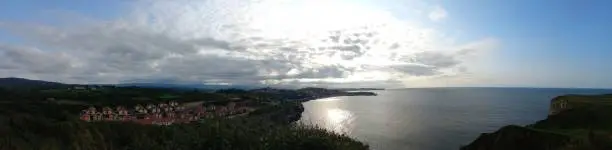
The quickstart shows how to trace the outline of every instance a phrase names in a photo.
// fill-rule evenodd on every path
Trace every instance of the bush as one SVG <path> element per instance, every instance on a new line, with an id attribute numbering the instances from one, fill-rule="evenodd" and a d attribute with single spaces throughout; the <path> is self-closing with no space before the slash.
<path id="1" fill-rule="evenodd" d="M 110 122 L 89 123 L 78 120 L 73 116 L 61 110 L 59 105 L 47 104 L 15 104 L 13 105 L 3 105 L 0 120 L 0 149 L 20 150 L 39 149 L 59 150 L 72 149 L 82 149 L 89 150 L 108 149 L 129 150 L 136 149 L 159 150 L 171 149 L 176 150 L 205 149 L 231 149 L 240 150 L 251 149 L 260 150 L 315 149 L 319 150 L 332 149 L 344 149 L 351 150 L 368 149 L 367 145 L 345 136 L 333 133 L 317 127 L 300 125 L 293 125 L 269 120 L 277 114 L 265 114 L 246 117 L 237 117 L 233 119 L 223 119 L 205 120 L 199 123 L 181 124 L 166 126 L 142 125 L 130 123 Z"/>
<path id="2" fill-rule="evenodd" d="M 18 121 L 14 120 L 8 125 L 9 129 L 2 130 L 4 136 L 0 138 L 0 149 L 12 149 L 16 150 L 25 149 L 147 149 L 151 150 L 162 149 L 234 149 L 238 150 L 251 149 L 273 150 L 300 149 L 308 150 L 313 149 L 321 150 L 330 149 L 368 149 L 367 145 L 353 140 L 345 136 L 333 133 L 320 128 L 307 126 L 283 125 L 266 122 L 262 120 L 246 119 L 224 120 L 209 120 L 205 123 L 164 126 L 141 125 L 128 123 L 87 123 L 78 121 L 62 122 L 47 124 L 31 119 L 35 118 L 22 118 Z"/>

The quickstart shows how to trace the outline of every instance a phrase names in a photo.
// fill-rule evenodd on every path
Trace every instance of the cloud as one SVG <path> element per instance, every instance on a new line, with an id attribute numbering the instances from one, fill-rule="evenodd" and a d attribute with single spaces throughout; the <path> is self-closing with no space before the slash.
<path id="1" fill-rule="evenodd" d="M 58 73 L 66 71 L 71 68 L 70 57 L 65 54 L 59 53 L 53 53 L 45 52 L 35 48 L 16 47 L 12 46 L 0 45 L 0 52 L 3 52 L 3 58 L 0 67 L 8 70 L 23 69 L 26 71 L 39 74 L 49 74 Z"/>
<path id="2" fill-rule="evenodd" d="M 393 66 L 393 68 L 401 72 L 405 73 L 409 75 L 418 76 L 430 76 L 438 74 L 437 68 L 433 67 L 418 65 L 396 65 L 398 66 Z"/>
<path id="3" fill-rule="evenodd" d="M 418 26 L 396 18 L 388 12 L 349 4 L 330 2 L 329 7 L 305 1 L 299 6 L 272 0 L 264 1 L 214 0 L 210 1 L 150 1 L 136 2 L 132 12 L 115 20 L 102 20 L 63 25 L 57 25 L 5 22 L 0 27 L 28 41 L 24 44 L 6 43 L 0 45 L 0 76 L 17 76 L 74 83 L 115 83 L 133 81 L 166 81 L 194 83 L 248 85 L 305 86 L 400 86 L 397 81 L 413 78 L 433 77 L 466 72 L 459 69 L 471 54 L 493 47 L 494 40 L 486 39 L 463 43 L 448 42 L 449 37 L 437 30 Z M 325 13 L 311 15 L 314 9 Z M 334 13 L 341 9 L 347 13 Z M 316 18 L 323 18 L 317 23 Z"/>
<path id="4" fill-rule="evenodd" d="M 436 6 L 429 12 L 428 17 L 431 21 L 435 21 L 435 22 L 444 20 L 448 16 L 447 11 L 442 7 L 440 6 Z"/>

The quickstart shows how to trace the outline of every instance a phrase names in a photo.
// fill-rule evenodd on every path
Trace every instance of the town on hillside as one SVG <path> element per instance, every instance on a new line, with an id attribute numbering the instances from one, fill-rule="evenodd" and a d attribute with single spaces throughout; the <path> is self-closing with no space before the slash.
<path id="1" fill-rule="evenodd" d="M 0 149 L 148 149 L 251 149 L 255 147 L 262 149 L 290 149 L 297 146 L 293 143 L 305 143 L 312 146 L 298 146 L 307 149 L 328 149 L 334 147 L 343 146 L 347 149 L 364 149 L 368 146 L 352 139 L 320 128 L 289 125 L 300 119 L 304 108 L 301 102 L 325 97 L 350 95 L 342 91 L 317 88 L 289 89 L 278 89 L 268 88 L 247 90 L 243 89 L 228 89 L 162 88 L 109 85 L 75 85 L 15 78 L 5 79 L 0 78 L 0 140 Z M 307 143 L 323 143 L 324 146 L 314 145 Z"/>
<path id="2" fill-rule="evenodd" d="M 255 110 L 251 107 L 248 107 L 246 101 L 236 102 L 230 102 L 226 105 L 208 105 L 206 106 L 200 103 L 182 104 L 175 101 L 171 101 L 167 103 L 151 104 L 143 105 L 139 104 L 132 107 L 118 106 L 114 108 L 108 107 L 97 108 L 92 106 L 82 111 L 80 117 L 81 120 L 90 122 L 109 121 L 132 122 L 141 124 L 164 125 L 169 125 L 177 123 L 186 123 L 198 121 L 204 118 L 210 119 L 216 117 L 229 117 L 247 114 Z"/>
<path id="3" fill-rule="evenodd" d="M 128 86 L 106 85 L 75 85 L 15 78 L 0 79 L 0 84 L 4 81 L 15 84 L 2 84 L 12 86 L 0 88 L 0 94 L 5 93 L 5 101 L 24 102 L 42 102 L 68 108 L 64 110 L 83 121 L 90 122 L 129 122 L 141 124 L 164 125 L 194 122 L 212 118 L 233 118 L 239 116 L 248 116 L 254 112 L 278 112 L 281 104 L 288 102 L 301 102 L 321 98 L 337 96 L 370 96 L 376 94 L 371 92 L 351 92 L 335 89 L 315 88 L 311 87 L 298 89 L 278 89 L 269 87 L 249 90 L 241 89 L 221 89 L 215 90 L 163 88 Z"/>
<path id="4" fill-rule="evenodd" d="M 277 105 L 283 101 L 292 101 L 299 102 L 314 99 L 335 96 L 374 95 L 373 93 L 355 92 L 345 92 L 337 90 L 332 90 L 320 88 L 306 88 L 295 90 L 287 90 L 266 88 L 247 91 L 238 89 L 229 89 L 219 90 L 214 93 L 221 94 L 225 97 L 220 100 L 223 103 L 213 103 L 216 101 L 199 101 L 180 103 L 174 100 L 163 102 L 157 104 L 151 103 L 143 103 L 132 105 L 122 105 L 95 107 L 91 106 L 81 111 L 80 119 L 84 121 L 91 122 L 111 121 L 120 122 L 132 122 L 141 124 L 162 125 L 168 125 L 180 123 L 188 123 L 203 120 L 201 119 L 222 118 L 231 118 L 237 116 L 244 116 L 263 107 Z M 105 89 L 101 87 L 85 87 L 77 86 L 69 89 L 73 92 L 82 92 L 86 91 L 97 92 Z M 180 99 L 182 95 L 173 95 L 175 96 L 163 95 L 157 98 L 162 100 L 167 99 Z M 152 101 L 148 97 L 145 101 Z M 210 93 L 198 93 L 206 95 Z"/>

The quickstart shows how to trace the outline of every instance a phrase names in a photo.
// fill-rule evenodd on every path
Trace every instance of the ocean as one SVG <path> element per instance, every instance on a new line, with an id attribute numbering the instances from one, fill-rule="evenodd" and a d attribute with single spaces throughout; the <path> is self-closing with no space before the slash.
<path id="1" fill-rule="evenodd" d="M 554 97 L 567 94 L 605 94 L 612 93 L 612 89 L 562 89 L 540 88 L 423 88 L 419 89 L 410 89 L 375 91 L 379 96 L 368 96 L 336 97 L 314 100 L 303 103 L 305 110 L 299 123 L 319 126 L 335 132 L 344 134 L 369 144 L 372 150 L 458 150 L 461 145 L 466 145 L 477 138 L 481 133 L 495 131 L 499 128 L 510 124 L 521 125 L 527 125 L 546 118 L 550 102 Z"/>

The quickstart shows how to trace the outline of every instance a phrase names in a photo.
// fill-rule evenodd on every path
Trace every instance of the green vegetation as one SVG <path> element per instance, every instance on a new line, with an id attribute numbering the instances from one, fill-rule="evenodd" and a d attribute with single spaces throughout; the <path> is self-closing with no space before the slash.
<path id="1" fill-rule="evenodd" d="M 175 149 L 234 149 L 238 150 L 249 149 L 277 149 L 281 150 L 292 149 L 368 149 L 366 146 L 347 137 L 338 135 L 318 128 L 277 125 L 266 121 L 258 121 L 246 119 L 224 120 L 207 120 L 203 123 L 166 126 L 153 126 L 119 123 L 87 123 L 76 121 L 48 122 L 42 121 L 38 118 L 11 118 L 3 127 L 2 131 L 3 137 L 0 138 L 0 149 L 55 149 L 59 150 L 70 149 L 147 149 L 152 150 Z"/>
<path id="2" fill-rule="evenodd" d="M 469 145 L 462 147 L 462 150 L 512 150 L 516 149 L 553 150 L 607 150 L 612 149 L 612 95 L 583 96 L 581 95 L 567 95 L 565 96 L 560 96 L 552 100 L 551 104 L 551 115 L 546 119 L 524 127 L 518 126 L 509 126 L 502 128 L 496 132 L 482 135 Z"/>
<path id="3" fill-rule="evenodd" d="M 226 90 L 218 92 L 182 91 L 173 90 L 130 87 L 117 87 L 107 86 L 94 89 L 78 90 L 65 87 L 57 88 L 0 89 L 0 136 L 0 149 L 23 150 L 68 150 L 72 149 L 87 150 L 109 149 L 120 150 L 163 150 L 168 149 L 179 150 L 202 149 L 234 149 L 238 150 L 255 149 L 269 150 L 304 149 L 315 149 L 319 150 L 332 149 L 343 149 L 350 150 L 369 149 L 366 144 L 356 141 L 346 136 L 333 133 L 317 127 L 297 125 L 289 123 L 298 119 L 303 107 L 299 102 L 291 101 L 286 101 L 284 96 L 277 94 L 232 90 Z M 173 100 L 181 102 L 202 101 L 207 104 L 224 103 L 236 98 L 251 102 L 252 106 L 258 108 L 255 112 L 241 117 L 212 119 L 190 124 L 178 124 L 167 126 L 144 125 L 116 122 L 105 122 L 89 123 L 78 120 L 78 113 L 89 105 L 119 105 L 130 106 L 142 103 L 153 103 Z"/>

